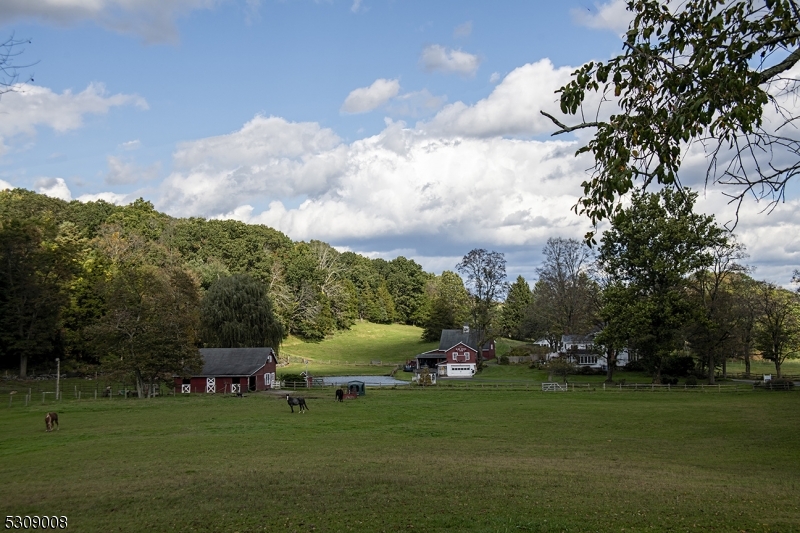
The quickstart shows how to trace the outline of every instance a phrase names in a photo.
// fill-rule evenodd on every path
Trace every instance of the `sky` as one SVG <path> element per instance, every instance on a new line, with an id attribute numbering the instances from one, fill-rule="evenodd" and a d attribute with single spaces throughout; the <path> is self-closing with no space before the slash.
<path id="1" fill-rule="evenodd" d="M 592 161 L 574 156 L 587 134 L 551 137 L 554 127 L 539 111 L 558 114 L 557 90 L 581 64 L 618 55 L 629 17 L 621 0 L 606 1 L 344 0 L 3 0 L 0 4 L 0 37 L 31 41 L 14 48 L 20 68 L 15 91 L 0 95 L 0 188 L 21 187 L 68 200 L 105 200 L 123 205 L 141 196 L 168 214 L 179 217 L 229 218 L 272 226 L 295 240 L 316 239 L 372 257 L 410 257 L 432 273 L 451 269 L 474 247 L 505 253 L 509 278 L 521 275 L 533 282 L 548 237 L 581 238 L 592 226 L 573 210 Z M 765 212 L 766 204 L 748 200 L 741 207 L 735 233 L 748 250 L 755 277 L 787 286 L 800 261 L 800 194 L 794 185 L 784 202 Z M 684 182 L 700 186 L 698 209 L 727 224 L 736 215 L 719 188 L 702 189 L 703 154 L 687 154 Z"/>

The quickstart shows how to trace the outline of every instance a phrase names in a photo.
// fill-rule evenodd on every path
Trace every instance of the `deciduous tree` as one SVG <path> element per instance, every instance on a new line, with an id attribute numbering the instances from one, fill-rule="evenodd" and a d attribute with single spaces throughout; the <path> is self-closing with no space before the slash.
<path id="1" fill-rule="evenodd" d="M 554 135 L 585 128 L 596 129 L 592 137 L 577 153 L 590 153 L 596 163 L 590 178 L 583 183 L 583 195 L 576 208 L 596 222 L 612 217 L 620 207 L 621 197 L 633 189 L 658 183 L 673 188 L 681 188 L 679 173 L 687 145 L 699 144 L 708 157 L 706 183 L 720 183 L 732 200 L 740 202 L 749 194 L 758 199 L 782 200 L 786 184 L 800 172 L 800 140 L 794 122 L 798 81 L 792 70 L 800 58 L 798 46 L 800 13 L 796 0 L 688 0 L 684 2 L 665 2 L 658 0 L 628 0 L 627 9 L 634 17 L 625 36 L 622 54 L 606 62 L 591 62 L 574 71 L 572 81 L 560 89 L 560 104 L 562 113 L 585 116 L 586 111 L 598 119 L 567 125 L 543 111 L 559 128 Z M 584 109 L 591 93 L 599 93 L 601 102 L 610 102 L 619 109 L 605 119 L 603 109 Z"/>
<path id="2" fill-rule="evenodd" d="M 199 293 L 195 280 L 180 268 L 165 268 L 144 264 L 127 263 L 117 265 L 112 277 L 101 288 L 105 298 L 105 313 L 97 323 L 89 328 L 89 333 L 99 350 L 104 354 L 103 363 L 106 368 L 134 376 L 139 397 L 144 397 L 146 383 L 152 384 L 161 379 L 169 380 L 174 375 L 202 366 L 197 344 L 197 333 L 199 326 Z"/>
<path id="3" fill-rule="evenodd" d="M 761 352 L 763 358 L 773 362 L 775 366 L 777 377 L 781 377 L 781 368 L 784 361 L 788 358 L 794 358 L 800 356 L 800 302 L 796 294 L 770 283 L 761 283 L 759 289 L 760 316 L 757 324 L 755 338 L 755 345 Z"/>
<path id="4" fill-rule="evenodd" d="M 472 324 L 478 332 L 478 368 L 482 362 L 482 346 L 495 335 L 491 328 L 495 309 L 508 290 L 508 284 L 506 280 L 506 261 L 503 253 L 481 249 L 473 249 L 463 257 L 461 262 L 455 266 L 461 275 L 466 277 L 466 286 L 471 298 L 471 310 Z"/>
<path id="5" fill-rule="evenodd" d="M 610 288 L 603 300 L 603 314 L 609 319 L 613 318 L 614 338 L 618 342 L 622 335 L 628 336 L 627 345 L 638 353 L 649 370 L 658 380 L 664 361 L 672 351 L 683 348 L 681 332 L 697 311 L 686 296 L 687 277 L 710 266 L 713 260 L 709 250 L 726 242 L 726 232 L 715 223 L 713 216 L 697 215 L 692 210 L 697 193 L 664 189 L 659 194 L 633 193 L 630 207 L 620 210 L 613 216 L 611 228 L 604 233 L 599 249 L 598 262 L 610 279 Z"/>

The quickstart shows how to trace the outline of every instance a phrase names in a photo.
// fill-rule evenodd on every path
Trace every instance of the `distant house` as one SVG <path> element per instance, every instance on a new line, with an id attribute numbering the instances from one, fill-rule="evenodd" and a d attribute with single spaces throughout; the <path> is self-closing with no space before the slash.
<path id="1" fill-rule="evenodd" d="M 478 333 L 474 331 L 470 332 L 469 328 L 465 326 L 463 329 L 443 330 L 441 334 L 439 348 L 416 356 L 417 371 L 425 367 L 435 369 L 438 377 L 455 377 L 468 378 L 473 376 L 477 370 L 478 342 Z M 488 341 L 482 348 L 481 353 L 484 359 L 495 359 L 495 341 Z"/>
<path id="2" fill-rule="evenodd" d="M 258 391 L 270 389 L 276 382 L 276 356 L 273 348 L 207 348 L 199 350 L 204 363 L 201 372 L 188 378 L 175 377 L 175 388 L 183 393 L 240 393 L 246 391 Z"/>
<path id="3" fill-rule="evenodd" d="M 560 355 L 567 356 L 571 361 L 579 366 L 589 367 L 603 370 L 607 369 L 607 363 L 603 348 L 604 347 L 595 345 L 595 338 L 598 333 L 592 333 L 587 335 L 562 335 L 561 340 L 561 350 Z M 625 348 L 617 356 L 616 366 L 623 366 L 628 363 L 628 352 Z"/>

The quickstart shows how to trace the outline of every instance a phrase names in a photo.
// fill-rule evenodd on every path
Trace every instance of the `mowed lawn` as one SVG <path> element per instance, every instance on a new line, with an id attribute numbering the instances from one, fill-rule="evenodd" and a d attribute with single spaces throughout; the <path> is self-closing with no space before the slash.
<path id="1" fill-rule="evenodd" d="M 700 393 L 558 393 L 400 388 L 393 390 L 372 390 L 357 400 L 335 403 L 331 394 L 316 391 L 308 396 L 309 413 L 291 414 L 284 398 L 256 393 L 243 398 L 197 395 L 173 398 L 64 401 L 58 406 L 62 430 L 45 434 L 43 416 L 50 406 L 0 408 L 0 506 L 5 515 L 67 515 L 72 531 L 513 531 L 718 531 L 783 532 L 800 531 L 800 394 L 794 392 Z"/>

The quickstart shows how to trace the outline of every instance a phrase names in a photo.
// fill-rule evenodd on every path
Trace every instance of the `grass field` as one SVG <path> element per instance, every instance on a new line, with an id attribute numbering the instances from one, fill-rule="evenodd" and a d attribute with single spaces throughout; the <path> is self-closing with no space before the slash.
<path id="1" fill-rule="evenodd" d="M 242 398 L 198 395 L 147 400 L 64 400 L 58 407 L 62 430 L 45 434 L 43 419 L 47 406 L 0 408 L 0 506 L 6 515 L 65 515 L 74 531 L 530 531 L 717 531 L 782 532 L 800 531 L 800 452 L 800 393 L 560 393 L 412 389 L 369 390 L 365 397 L 339 404 L 324 396 L 309 396 L 309 413 L 292 415 L 283 399 L 263 393 Z"/>
<path id="2" fill-rule="evenodd" d="M 307 368 L 313 375 L 334 375 L 359 374 L 374 375 L 386 374 L 392 369 L 369 364 L 374 361 L 381 361 L 383 365 L 399 364 L 413 358 L 418 354 L 438 347 L 438 342 L 425 343 L 420 340 L 422 329 L 417 327 L 397 324 L 388 325 L 376 324 L 364 321 L 355 323 L 350 330 L 339 331 L 320 342 L 307 342 L 295 337 L 289 337 L 283 344 L 281 350 L 282 357 L 290 356 L 292 362 L 279 370 L 279 374 L 286 373 L 299 373 Z M 308 365 L 297 362 L 298 357 L 308 361 Z M 355 365 L 360 368 L 354 370 Z"/>

